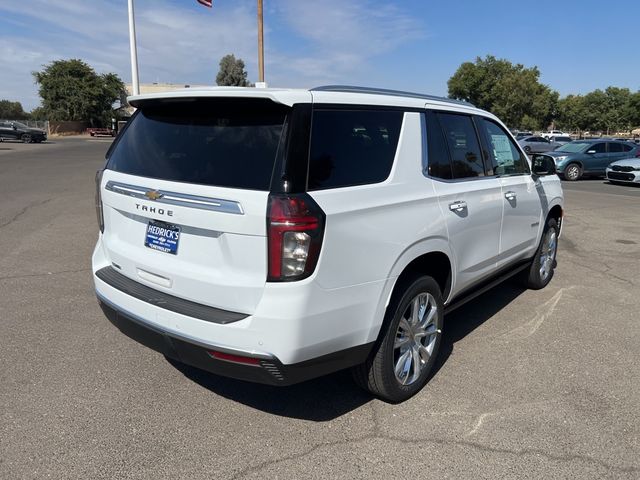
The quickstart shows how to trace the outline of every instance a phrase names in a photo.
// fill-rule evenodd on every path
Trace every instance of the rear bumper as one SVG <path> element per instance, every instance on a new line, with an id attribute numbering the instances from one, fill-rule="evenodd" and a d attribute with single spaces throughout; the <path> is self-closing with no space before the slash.
<path id="1" fill-rule="evenodd" d="M 294 364 L 284 365 L 277 357 L 261 354 L 248 355 L 245 351 L 235 351 L 231 349 L 197 342 L 166 331 L 141 319 L 117 307 L 98 295 L 99 304 L 108 320 L 123 333 L 132 339 L 168 357 L 200 369 L 219 375 L 252 382 L 280 386 L 290 385 L 340 370 L 364 362 L 373 347 L 373 343 L 358 346 Z M 251 365 L 215 358 L 209 352 L 218 352 L 256 359 L 256 363 Z"/>

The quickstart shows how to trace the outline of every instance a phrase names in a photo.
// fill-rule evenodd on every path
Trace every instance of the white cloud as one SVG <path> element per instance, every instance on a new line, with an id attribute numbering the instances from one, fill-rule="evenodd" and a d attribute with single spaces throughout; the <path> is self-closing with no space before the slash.
<path id="1" fill-rule="evenodd" d="M 271 3 L 265 13 L 266 69 L 268 83 L 275 86 L 303 86 L 359 79 L 372 64 L 372 60 L 396 49 L 403 44 L 424 35 L 419 22 L 395 6 L 375 5 L 369 0 L 307 2 L 298 0 L 281 0 Z M 55 2 L 48 0 L 0 3 L 0 14 L 12 33 L 0 33 L 0 97 L 21 101 L 26 109 L 34 108 L 40 101 L 30 73 L 53 60 L 64 58 L 82 58 L 99 72 L 115 72 L 125 81 L 130 81 L 127 11 L 126 0 L 66 0 Z M 136 0 L 136 24 L 141 82 L 166 82 L 199 84 L 214 83 L 219 59 L 229 52 L 244 59 L 251 79 L 257 79 L 255 0 L 238 0 L 215 3 L 212 10 L 197 6 L 195 0 Z M 183 4 L 190 1 L 194 3 L 189 9 Z"/>
<path id="2" fill-rule="evenodd" d="M 383 3 L 375 3 L 370 0 L 354 0 L 347 2 L 340 0 L 324 0 L 320 2 L 303 2 L 296 0 L 281 0 L 277 5 L 276 12 L 306 44 L 305 54 L 294 57 L 277 52 L 273 53 L 272 63 L 278 79 L 290 78 L 290 83 L 308 85 L 337 82 L 357 82 L 366 79 L 366 72 L 375 58 L 389 53 L 403 44 L 424 37 L 425 33 L 421 23 L 409 14 L 396 6 Z"/>

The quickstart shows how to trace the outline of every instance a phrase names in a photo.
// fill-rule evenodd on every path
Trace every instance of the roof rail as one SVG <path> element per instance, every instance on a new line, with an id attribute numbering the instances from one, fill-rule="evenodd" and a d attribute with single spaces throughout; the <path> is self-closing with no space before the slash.
<path id="1" fill-rule="evenodd" d="M 444 102 L 448 103 L 459 104 L 474 107 L 474 105 L 468 102 L 449 98 L 419 93 L 395 90 L 378 88 L 343 85 L 327 85 L 312 88 L 310 91 L 322 91 L 333 92 L 356 93 L 407 97 Z"/>

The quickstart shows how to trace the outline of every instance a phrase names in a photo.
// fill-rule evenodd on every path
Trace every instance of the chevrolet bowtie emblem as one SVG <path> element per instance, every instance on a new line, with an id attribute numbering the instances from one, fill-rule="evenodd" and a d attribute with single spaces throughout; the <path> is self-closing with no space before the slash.
<path id="1" fill-rule="evenodd" d="M 145 192 L 144 196 L 151 200 L 157 200 L 163 197 L 163 194 L 160 192 L 156 190 L 152 190 Z"/>

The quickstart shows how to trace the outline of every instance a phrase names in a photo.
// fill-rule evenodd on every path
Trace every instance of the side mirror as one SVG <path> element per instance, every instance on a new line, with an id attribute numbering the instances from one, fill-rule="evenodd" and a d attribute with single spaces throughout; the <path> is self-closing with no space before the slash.
<path id="1" fill-rule="evenodd" d="M 537 155 L 533 155 L 532 160 L 532 170 L 533 174 L 539 176 L 552 175 L 556 174 L 556 168 L 554 158 L 548 155 L 543 155 L 539 154 Z"/>
<path id="2" fill-rule="evenodd" d="M 12 124 L 12 126 L 13 130 L 17 130 L 17 126 L 14 124 Z"/>

